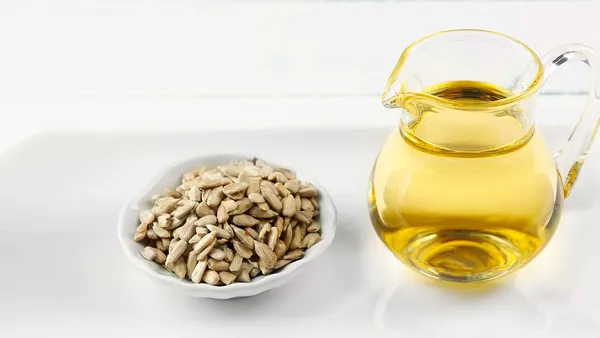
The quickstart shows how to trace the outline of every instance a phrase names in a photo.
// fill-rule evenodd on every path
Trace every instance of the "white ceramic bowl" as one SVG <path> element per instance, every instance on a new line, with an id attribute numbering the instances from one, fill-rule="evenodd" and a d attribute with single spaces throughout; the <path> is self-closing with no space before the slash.
<path id="1" fill-rule="evenodd" d="M 321 224 L 321 232 L 322 240 L 306 251 L 304 257 L 267 276 L 258 276 L 247 283 L 235 283 L 225 286 L 213 286 L 205 283 L 195 284 L 186 280 L 181 280 L 158 264 L 146 260 L 139 253 L 143 245 L 133 240 L 134 234 L 139 223 L 138 216 L 140 209 L 150 209 L 153 204 L 151 197 L 155 194 L 163 192 L 166 187 L 175 187 L 181 183 L 181 175 L 200 165 L 216 166 L 226 164 L 233 160 L 250 159 L 254 156 L 248 156 L 221 154 L 217 155 L 199 156 L 185 160 L 166 169 L 147 185 L 140 194 L 124 207 L 120 214 L 118 224 L 118 236 L 122 247 L 131 262 L 154 280 L 172 289 L 194 297 L 225 299 L 255 295 L 283 285 L 291 280 L 298 268 L 314 260 L 321 255 L 332 242 L 336 228 L 336 211 L 333 201 L 323 186 L 313 180 L 303 172 L 297 172 L 298 178 L 302 181 L 311 182 L 320 192 L 319 202 L 320 206 L 319 220 Z M 273 166 L 289 167 L 261 158 Z"/>

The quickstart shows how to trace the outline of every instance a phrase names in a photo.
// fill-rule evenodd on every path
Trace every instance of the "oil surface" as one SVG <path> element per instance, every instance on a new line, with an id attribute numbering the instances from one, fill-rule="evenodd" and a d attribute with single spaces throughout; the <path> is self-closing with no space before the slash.
<path id="1" fill-rule="evenodd" d="M 454 109 L 441 110 L 433 105 L 416 113 L 414 122 L 395 131 L 381 150 L 372 172 L 369 199 L 371 220 L 379 236 L 401 261 L 427 275 L 444 280 L 466 282 L 493 279 L 521 267 L 533 258 L 550 240 L 560 217 L 563 200 L 563 187 L 553 159 L 540 135 L 531 128 L 524 128 L 518 109 L 497 112 Z M 476 82 L 449 82 L 428 89 L 425 93 L 454 101 L 457 105 L 498 100 L 512 95 L 509 91 L 491 84 Z M 425 101 L 420 107 L 427 106 Z"/>

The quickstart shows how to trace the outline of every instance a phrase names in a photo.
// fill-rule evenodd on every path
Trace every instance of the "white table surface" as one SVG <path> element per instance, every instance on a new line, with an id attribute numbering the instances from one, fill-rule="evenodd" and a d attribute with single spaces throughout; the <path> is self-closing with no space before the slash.
<path id="1" fill-rule="evenodd" d="M 600 36 L 591 28 L 600 7 L 598 2 L 505 4 L 374 3 L 235 3 L 200 2 L 84 1 L 53 2 L 34 0 L 0 2 L 0 117 L 0 180 L 2 277 L 0 281 L 0 337 L 17 337 L 38 334 L 73 337 L 223 335 L 304 337 L 328 332 L 337 336 L 468 337 L 503 337 L 507 335 L 539 337 L 600 337 L 600 276 L 597 272 L 600 256 L 595 250 L 598 213 L 600 147 L 594 147 L 572 196 L 568 199 L 562 222 L 552 243 L 532 264 L 490 291 L 443 290 L 405 270 L 378 241 L 367 219 L 365 190 L 369 169 L 379 147 L 397 120 L 397 114 L 380 107 L 378 95 L 398 55 L 407 44 L 424 34 L 446 28 L 475 27 L 499 30 L 523 39 L 541 54 L 560 43 L 583 42 L 600 49 Z M 337 238 L 322 258 L 285 287 L 253 298 L 225 301 L 189 299 L 158 288 L 127 262 L 116 241 L 116 215 L 124 203 L 166 163 L 208 150 L 202 142 L 210 131 L 224 138 L 218 150 L 257 151 L 297 167 L 319 165 L 317 178 L 328 187 L 341 213 Z M 584 103 L 582 95 L 545 95 L 540 98 L 537 120 L 554 150 L 564 140 Z M 584 74 L 575 72 L 550 81 L 547 93 L 580 93 Z M 281 142 L 268 141 L 274 135 L 296 150 L 309 148 L 310 162 L 281 151 Z M 427 13 L 429 20 L 425 25 L 418 16 L 404 13 Z M 392 43 L 382 32 L 396 32 Z"/>
<path id="2" fill-rule="evenodd" d="M 598 291 L 600 252 L 595 250 L 600 230 L 597 226 L 600 183 L 595 174 L 600 168 L 600 147 L 593 151 L 570 198 L 557 233 L 545 251 L 524 269 L 493 288 L 456 290 L 443 289 L 405 269 L 380 243 L 369 223 L 366 202 L 366 187 L 371 165 L 390 128 L 370 126 L 349 128 L 236 130 L 219 132 L 191 131 L 149 132 L 145 131 L 46 133 L 34 136 L 5 152 L 0 159 L 0 200 L 2 211 L 0 255 L 4 272 L 0 282 L 0 331 L 8 336 L 33 334 L 98 337 L 116 333 L 122 336 L 164 337 L 192 334 L 216 336 L 221 334 L 272 337 L 281 335 L 299 337 L 321 333 L 330 333 L 342 336 L 471 337 L 502 337 L 508 334 L 527 334 L 532 337 L 595 337 L 600 331 L 600 295 Z M 119 210 L 163 165 L 195 154 L 214 151 L 255 153 L 266 158 L 273 158 L 294 168 L 310 168 L 331 194 L 339 210 L 339 225 L 335 240 L 322 257 L 301 271 L 290 284 L 255 297 L 226 301 L 192 299 L 161 288 L 132 266 L 121 251 L 116 236 L 116 221 Z M 542 125 L 541 130 L 554 141 L 567 130 L 559 125 Z M 217 146 L 204 144 L 203 140 L 215 137 L 222 139 Z"/>

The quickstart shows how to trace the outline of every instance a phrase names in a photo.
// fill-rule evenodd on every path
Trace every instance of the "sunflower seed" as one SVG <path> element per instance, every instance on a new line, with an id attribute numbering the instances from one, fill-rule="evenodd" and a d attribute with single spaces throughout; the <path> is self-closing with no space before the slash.
<path id="1" fill-rule="evenodd" d="M 198 261 L 193 270 L 191 277 L 192 282 L 198 284 L 202 279 L 208 265 L 207 260 L 201 260 L 203 261 Z"/>
<path id="2" fill-rule="evenodd" d="M 282 259 L 285 254 L 287 250 L 287 249 L 284 242 L 281 240 L 277 240 L 274 251 L 277 257 L 277 259 Z"/>
<path id="3" fill-rule="evenodd" d="M 169 227 L 170 226 L 172 221 L 171 216 L 170 214 L 164 214 L 160 216 L 159 216 L 157 220 L 157 223 L 160 227 L 165 228 Z"/>
<path id="4" fill-rule="evenodd" d="M 247 196 L 249 196 L 254 193 L 260 194 L 260 184 L 257 182 L 251 182 L 250 184 L 249 182 L 246 192 Z"/>
<path id="5" fill-rule="evenodd" d="M 213 286 L 218 284 L 219 282 L 219 275 L 216 271 L 210 270 L 209 270 L 205 272 L 202 279 L 203 279 L 203 281 Z"/>
<path id="6" fill-rule="evenodd" d="M 183 218 L 188 215 L 195 206 L 194 204 L 187 204 L 182 206 L 181 206 L 174 210 L 173 212 L 173 216 L 180 219 Z"/>
<path id="7" fill-rule="evenodd" d="M 320 223 L 316 221 L 312 221 L 308 227 L 307 226 L 307 231 L 310 233 L 316 233 L 320 231 L 321 227 L 320 228 Z"/>
<path id="8" fill-rule="evenodd" d="M 258 204 L 260 203 L 264 203 L 265 201 L 264 197 L 259 193 L 255 193 L 257 192 L 249 194 L 248 198 L 254 203 Z"/>
<path id="9" fill-rule="evenodd" d="M 212 215 L 206 215 L 208 216 L 204 216 L 198 220 L 194 223 L 197 226 L 207 226 L 205 225 L 210 224 L 214 225 L 217 224 L 217 220 L 216 216 Z"/>
<path id="10" fill-rule="evenodd" d="M 163 238 L 169 238 L 171 237 L 171 233 L 158 225 L 158 223 L 154 223 L 152 229 L 157 236 Z"/>
<path id="11" fill-rule="evenodd" d="M 242 264 L 243 258 L 239 253 L 236 253 L 233 258 L 229 265 L 229 270 L 233 272 L 236 272 L 240 270 Z"/>
<path id="12" fill-rule="evenodd" d="M 274 185 L 277 191 L 281 197 L 286 197 L 292 194 L 290 192 L 282 183 L 279 182 L 275 184 Z"/>
<path id="13" fill-rule="evenodd" d="M 237 206 L 236 209 L 229 213 L 230 216 L 237 215 L 241 214 L 252 208 L 254 204 L 251 200 L 247 198 L 244 198 L 236 202 Z"/>
<path id="14" fill-rule="evenodd" d="M 192 275 L 197 263 L 196 255 L 192 253 L 188 255 L 186 263 L 187 275 L 190 280 L 192 280 Z"/>
<path id="15" fill-rule="evenodd" d="M 235 215 L 233 218 L 233 223 L 239 226 L 251 227 L 259 223 L 260 223 L 257 219 L 249 215 L 243 214 L 239 215 Z"/>
<path id="16" fill-rule="evenodd" d="M 236 281 L 243 282 L 250 282 L 250 277 L 249 272 L 245 271 L 241 271 L 238 276 L 237 275 Z"/>
<path id="17" fill-rule="evenodd" d="M 211 189 L 219 187 L 230 183 L 231 181 L 228 179 L 221 177 L 222 178 L 204 179 L 203 179 L 197 184 L 200 189 Z"/>
<path id="18" fill-rule="evenodd" d="M 230 199 L 222 201 L 221 205 L 224 207 L 226 212 L 229 213 L 236 209 L 237 205 L 237 203 L 233 200 Z"/>
<path id="19" fill-rule="evenodd" d="M 263 241 L 268 231 L 270 230 L 271 226 L 268 222 L 263 222 L 260 226 L 260 230 L 258 235 L 258 239 L 259 241 Z"/>
<path id="20" fill-rule="evenodd" d="M 199 203 L 195 210 L 195 213 L 201 218 L 205 216 L 211 215 L 215 215 L 215 211 L 211 208 L 210 208 L 206 202 L 203 202 Z"/>
<path id="21" fill-rule="evenodd" d="M 251 227 L 246 227 L 245 229 L 248 234 L 255 240 L 258 240 L 258 232 Z"/>
<path id="22" fill-rule="evenodd" d="M 217 237 L 222 238 L 228 239 L 232 237 L 231 236 L 229 232 L 217 226 L 211 224 L 207 224 L 206 227 L 207 229 L 216 234 Z"/>
<path id="23" fill-rule="evenodd" d="M 155 248 L 148 246 L 146 246 L 140 253 L 142 257 L 143 257 L 147 260 L 152 261 L 156 258 L 156 252 Z"/>
<path id="24" fill-rule="evenodd" d="M 142 223 L 150 223 L 154 222 L 155 216 L 152 212 L 151 210 L 143 210 L 139 212 L 139 221 Z"/>
<path id="25" fill-rule="evenodd" d="M 268 270 L 272 269 L 274 265 L 277 260 L 277 257 L 273 250 L 267 245 L 258 241 L 254 241 L 254 246 L 256 254 L 260 257 L 260 263 L 262 261 L 261 270 L 264 274 Z"/>
<path id="26" fill-rule="evenodd" d="M 296 249 L 291 251 L 290 251 L 283 257 L 285 260 L 289 260 L 291 261 L 296 260 L 303 257 L 304 255 L 304 251 L 301 249 Z"/>
<path id="27" fill-rule="evenodd" d="M 216 238 L 215 238 L 200 252 L 197 255 L 197 260 L 199 261 L 205 259 L 213 248 L 214 246 L 217 242 Z"/>
<path id="28" fill-rule="evenodd" d="M 248 186 L 248 183 L 242 182 L 238 182 L 236 183 L 232 183 L 228 185 L 223 188 L 223 193 L 225 193 L 225 195 L 230 196 L 241 193 L 245 193 L 246 190 Z"/>
<path id="29" fill-rule="evenodd" d="M 237 277 L 237 276 L 227 271 L 220 271 L 219 274 L 220 280 L 226 285 L 228 285 L 232 283 Z"/>
<path id="30" fill-rule="evenodd" d="M 193 201 L 198 201 L 198 203 L 201 199 L 201 192 L 197 186 L 193 186 L 188 192 L 188 198 Z"/>
<path id="31" fill-rule="evenodd" d="M 207 198 L 207 205 L 213 208 L 217 208 L 225 196 L 223 190 L 225 190 L 221 187 L 219 187 L 212 190 L 211 191 Z"/>
<path id="32" fill-rule="evenodd" d="M 292 180 L 288 180 L 284 185 L 285 188 L 289 190 L 290 193 L 294 194 L 298 193 L 299 189 L 300 189 L 300 185 L 298 181 L 294 179 L 290 179 Z"/>
<path id="33" fill-rule="evenodd" d="M 218 272 L 223 271 L 227 271 L 229 267 L 229 264 L 226 262 L 222 260 L 218 260 L 211 258 L 209 258 L 208 261 L 208 268 L 210 269 Z"/>
<path id="34" fill-rule="evenodd" d="M 171 250 L 167 256 L 166 262 L 165 265 L 169 265 L 173 263 L 179 259 L 181 257 L 188 245 L 189 244 L 185 241 L 181 240 L 174 245 L 172 250 Z"/>
<path id="35" fill-rule="evenodd" d="M 251 208 L 248 212 L 252 217 L 261 218 L 265 219 L 266 218 L 271 218 L 279 216 L 276 212 L 267 208 L 267 210 L 262 210 L 260 207 L 256 206 Z"/>
<path id="36" fill-rule="evenodd" d="M 318 243 L 321 239 L 320 235 L 317 233 L 308 233 L 303 239 L 303 240 L 300 247 L 303 248 L 311 248 L 314 244 Z"/>
<path id="37" fill-rule="evenodd" d="M 278 229 L 275 227 L 271 227 L 269 231 L 268 244 L 271 250 L 274 250 L 276 244 L 279 236 Z"/>
<path id="38" fill-rule="evenodd" d="M 289 217 L 293 216 L 296 211 L 296 205 L 295 198 L 291 194 L 286 197 L 283 200 L 282 215 L 285 217 Z"/>
<path id="39" fill-rule="evenodd" d="M 247 247 L 251 249 L 255 248 L 254 247 L 253 244 L 253 238 L 244 230 L 231 225 L 231 227 L 233 230 L 237 238 Z"/>
<path id="40" fill-rule="evenodd" d="M 199 253 L 205 249 L 212 241 L 216 239 L 216 233 L 212 232 L 202 237 L 202 239 L 193 246 L 193 248 L 195 252 Z"/>
<path id="41" fill-rule="evenodd" d="M 310 186 L 308 187 L 301 188 L 298 192 L 298 194 L 302 197 L 313 197 L 317 196 L 318 192 L 317 192 L 316 188 Z"/>
<path id="42" fill-rule="evenodd" d="M 217 222 L 221 224 L 227 221 L 229 217 L 229 215 L 226 211 L 224 205 L 221 204 L 218 208 L 217 213 Z"/>
<path id="43" fill-rule="evenodd" d="M 185 277 L 187 270 L 187 266 L 185 261 L 183 257 L 178 258 L 174 264 L 174 267 L 173 272 L 181 279 L 183 279 Z"/>
<path id="44" fill-rule="evenodd" d="M 224 260 L 226 257 L 226 255 L 224 251 L 219 249 L 213 248 L 209 253 L 208 255 L 212 258 L 216 260 Z"/>
<path id="45" fill-rule="evenodd" d="M 278 212 L 282 210 L 282 204 L 280 200 L 271 189 L 265 188 L 261 188 L 261 193 L 266 201 L 272 209 Z"/>
<path id="46" fill-rule="evenodd" d="M 253 253 L 251 249 L 250 249 L 245 245 L 240 242 L 236 241 L 233 242 L 234 249 L 238 254 L 244 258 L 248 259 L 253 256 Z"/>
<path id="47" fill-rule="evenodd" d="M 284 238 L 283 240 L 286 248 L 289 248 L 293 238 L 293 228 L 290 226 L 288 226 L 285 233 Z"/>
<path id="48" fill-rule="evenodd" d="M 292 261 L 283 259 L 282 260 L 278 260 L 275 264 L 273 269 L 276 270 L 281 268 L 289 264 Z"/>
<path id="49" fill-rule="evenodd" d="M 295 219 L 301 222 L 307 224 L 311 224 L 312 212 L 308 211 L 296 211 L 293 216 Z"/>

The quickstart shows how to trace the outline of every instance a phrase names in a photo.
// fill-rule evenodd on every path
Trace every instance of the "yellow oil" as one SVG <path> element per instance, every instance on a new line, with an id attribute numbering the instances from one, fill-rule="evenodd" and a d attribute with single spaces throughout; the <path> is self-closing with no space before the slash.
<path id="1" fill-rule="evenodd" d="M 419 110 L 413 111 L 415 121 L 401 127 L 392 134 L 380 152 L 372 171 L 369 197 L 371 221 L 380 238 L 399 259 L 408 266 L 437 279 L 461 282 L 483 281 L 496 278 L 521 267 L 533 258 L 550 240 L 560 217 L 564 197 L 562 183 L 556 169 L 554 160 L 540 134 L 523 124 L 523 117 L 515 106 L 499 111 L 478 111 L 475 107 L 478 102 L 495 101 L 514 95 L 504 88 L 487 83 L 462 81 L 444 83 L 427 89 L 424 93 L 455 102 L 455 107 L 445 109 L 423 100 L 419 101 Z M 404 103 L 410 103 L 411 97 L 403 97 Z"/>

